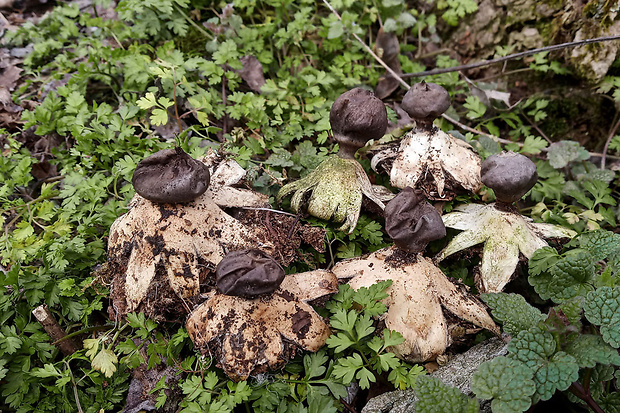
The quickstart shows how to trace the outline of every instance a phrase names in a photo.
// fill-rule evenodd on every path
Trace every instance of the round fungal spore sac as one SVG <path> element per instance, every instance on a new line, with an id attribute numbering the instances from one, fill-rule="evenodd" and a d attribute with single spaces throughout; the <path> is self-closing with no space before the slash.
<path id="1" fill-rule="evenodd" d="M 446 237 L 446 230 L 439 212 L 429 203 L 425 199 L 421 191 L 416 191 L 410 187 L 406 187 L 386 205 L 384 212 L 387 232 L 394 242 L 397 247 L 410 253 L 417 253 L 423 251 L 429 242 Z"/>
<path id="2" fill-rule="evenodd" d="M 403 98 L 401 106 L 409 115 L 413 119 L 423 124 L 431 124 L 436 118 L 440 116 L 450 107 L 451 103 L 449 94 L 442 86 L 432 83 L 421 82 L 412 86 L 407 92 Z"/>
<path id="3" fill-rule="evenodd" d="M 534 186 L 538 179 L 537 170 L 536 166 L 530 159 L 523 155 L 510 151 L 493 155 L 487 158 L 481 165 L 481 180 L 485 185 L 493 190 L 498 201 L 510 204 L 519 200 Z"/>
<path id="4" fill-rule="evenodd" d="M 227 295 L 238 296 L 246 298 L 252 298 L 263 295 L 270 294 L 277 290 L 284 279 L 285 273 L 282 267 L 269 255 L 257 249 L 246 249 L 229 253 L 221 260 L 216 269 L 216 286 L 218 291 Z"/>
<path id="5" fill-rule="evenodd" d="M 347 152 L 354 154 L 356 150 L 364 146 L 369 140 L 381 138 L 385 133 L 388 123 L 387 112 L 385 106 L 381 100 L 375 97 L 371 91 L 360 88 L 355 88 L 340 95 L 333 104 L 330 113 L 330 122 L 335 139 L 341 147 L 349 148 Z"/>
<path id="6" fill-rule="evenodd" d="M 143 197 L 154 202 L 165 203 L 177 203 L 190 202 L 204 193 L 209 185 L 210 176 L 208 167 L 201 162 L 194 159 L 180 148 L 161 150 L 139 162 L 133 175 L 132 182 L 137 193 Z"/>

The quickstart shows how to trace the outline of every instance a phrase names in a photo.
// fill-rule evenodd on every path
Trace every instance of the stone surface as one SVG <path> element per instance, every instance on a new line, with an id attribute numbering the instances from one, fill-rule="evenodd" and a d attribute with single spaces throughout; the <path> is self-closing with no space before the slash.
<path id="1" fill-rule="evenodd" d="M 467 352 L 456 355 L 445 365 L 430 375 L 439 379 L 446 384 L 456 387 L 467 395 L 472 396 L 471 387 L 471 379 L 480 364 L 507 353 L 508 343 L 499 338 L 492 338 L 471 348 Z M 414 405 L 416 400 L 415 392 L 410 389 L 403 391 L 396 391 L 383 394 L 370 400 L 363 409 L 361 413 L 415 413 Z M 481 412 L 491 412 L 490 402 L 480 402 Z"/>

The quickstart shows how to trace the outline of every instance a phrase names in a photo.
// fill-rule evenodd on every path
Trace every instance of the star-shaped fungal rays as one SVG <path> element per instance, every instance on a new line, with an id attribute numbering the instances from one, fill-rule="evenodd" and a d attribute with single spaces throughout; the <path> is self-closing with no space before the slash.
<path id="1" fill-rule="evenodd" d="M 337 280 L 333 273 L 324 269 L 309 272 L 287 275 L 277 291 L 268 296 L 252 299 L 226 295 L 213 291 L 207 295 L 207 300 L 195 309 L 190 315 L 186 324 L 188 332 L 195 346 L 211 356 L 230 378 L 236 381 L 244 380 L 251 375 L 283 367 L 298 347 L 310 351 L 316 351 L 323 346 L 330 333 L 330 328 L 307 302 L 338 292 Z"/>
<path id="2" fill-rule="evenodd" d="M 311 215 L 321 219 L 344 223 L 339 229 L 350 233 L 355 229 L 360 213 L 363 195 L 367 196 L 383 210 L 384 206 L 383 202 L 390 199 L 394 196 L 386 189 L 381 190 L 371 184 L 367 175 L 362 166 L 354 159 L 345 159 L 333 154 L 307 176 L 284 186 L 279 192 L 277 198 L 282 199 L 292 192 L 291 207 L 296 213 L 302 209 L 302 204 L 307 203 L 307 212 Z"/>
<path id="3" fill-rule="evenodd" d="M 548 245 L 544 238 L 571 238 L 576 235 L 574 231 L 555 225 L 534 222 L 515 211 L 498 209 L 495 204 L 484 205 L 476 204 L 470 204 L 457 207 L 456 211 L 443 216 L 444 226 L 464 231 L 456 236 L 452 240 L 440 254 L 438 259 L 442 260 L 448 256 L 477 244 L 484 243 L 478 288 L 482 292 L 500 292 L 510 280 L 514 273 L 519 260 L 519 252 L 529 259 L 537 249 Z"/>
<path id="4" fill-rule="evenodd" d="M 371 165 L 374 170 L 383 169 L 392 162 L 390 173 L 391 184 L 395 187 L 403 189 L 408 186 L 422 189 L 430 199 L 444 200 L 453 198 L 455 193 L 464 189 L 475 193 L 482 185 L 480 178 L 480 159 L 466 142 L 459 140 L 436 128 L 430 130 L 414 130 L 408 133 L 402 140 L 398 149 L 394 147 L 382 151 L 373 156 Z"/>
<path id="5" fill-rule="evenodd" d="M 211 272 L 228 251 L 249 248 L 260 248 L 270 254 L 274 248 L 265 235 L 263 227 L 246 225 L 224 212 L 219 206 L 242 206 L 261 207 L 268 206 L 267 197 L 252 191 L 234 188 L 229 185 L 239 182 L 245 172 L 235 161 L 221 161 L 211 174 L 211 185 L 204 194 L 193 201 L 181 204 L 169 204 L 152 202 L 137 195 L 131 202 L 129 211 L 114 222 L 110 230 L 108 249 L 109 260 L 118 270 L 114 277 L 114 293 L 116 310 L 122 315 L 136 310 L 145 299 L 157 301 L 163 291 L 149 292 L 158 274 L 180 299 L 198 295 L 201 276 Z M 215 158 L 206 157 L 208 162 L 216 162 Z M 148 315 L 157 317 L 157 313 Z"/>
<path id="6" fill-rule="evenodd" d="M 444 352 L 451 342 L 448 324 L 443 312 L 444 309 L 464 320 L 498 333 L 499 330 L 481 303 L 465 290 L 465 287 L 452 283 L 432 261 L 420 255 L 407 255 L 393 246 L 375 252 L 367 256 L 341 261 L 331 270 L 340 278 L 354 277 L 349 283 L 353 289 L 370 286 L 382 280 L 392 280 L 392 284 L 386 291 L 388 296 L 383 302 L 388 308 L 384 321 L 387 328 L 401 333 L 406 341 L 395 347 L 391 350 L 399 357 L 412 362 L 432 360 Z"/>

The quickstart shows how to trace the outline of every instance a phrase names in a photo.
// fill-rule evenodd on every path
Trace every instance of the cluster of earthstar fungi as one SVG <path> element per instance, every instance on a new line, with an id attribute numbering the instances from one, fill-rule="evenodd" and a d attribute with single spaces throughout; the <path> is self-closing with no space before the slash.
<path id="1" fill-rule="evenodd" d="M 317 351 L 331 334 L 329 326 L 311 305 L 338 291 L 338 283 L 348 282 L 353 289 L 369 286 L 383 280 L 393 280 L 384 302 L 389 311 L 382 317 L 387 328 L 401 333 L 405 341 L 391 350 L 399 357 L 414 362 L 431 360 L 442 354 L 451 343 L 455 325 L 465 322 L 499 333 L 484 305 L 463 286 L 445 276 L 432 260 L 422 255 L 429 242 L 446 237 L 446 226 L 462 230 L 438 256 L 438 261 L 465 248 L 484 243 L 482 263 L 477 281 L 480 291 L 500 291 L 515 273 L 520 253 L 527 257 L 546 244 L 542 237 L 570 237 L 575 234 L 556 226 L 535 223 L 519 214 L 513 204 L 528 192 L 537 180 L 535 165 L 526 157 L 508 151 L 482 161 L 466 143 L 439 130 L 432 122 L 450 106 L 449 94 L 438 85 L 423 82 L 409 89 L 401 105 L 417 124 L 399 143 L 390 145 L 373 155 L 372 169 L 389 172 L 392 186 L 403 190 L 397 195 L 372 184 L 354 154 L 370 140 L 384 136 L 388 123 L 385 105 L 368 90 L 357 88 L 342 94 L 331 107 L 330 122 L 339 150 L 304 178 L 286 185 L 278 193 L 278 201 L 292 193 L 291 209 L 343 224 L 341 229 L 352 231 L 357 223 L 364 195 L 384 211 L 386 230 L 395 245 L 361 257 L 341 261 L 331 269 L 286 275 L 264 228 L 240 221 L 224 209 L 268 206 L 266 197 L 240 185 L 246 172 L 232 160 L 223 160 L 212 153 L 203 160 L 195 160 L 179 148 L 161 151 L 141 161 L 132 179 L 137 193 L 127 213 L 116 220 L 110 231 L 109 256 L 114 272 L 113 284 L 114 307 L 118 315 L 146 308 L 162 308 L 176 303 L 185 309 L 187 330 L 196 347 L 211 356 L 232 380 L 240 380 L 265 371 L 282 367 L 297 349 Z M 484 184 L 493 190 L 498 201 L 488 205 L 467 204 L 444 216 L 426 200 L 448 200 L 463 191 L 477 191 Z M 445 318 L 446 311 L 457 317 Z"/>

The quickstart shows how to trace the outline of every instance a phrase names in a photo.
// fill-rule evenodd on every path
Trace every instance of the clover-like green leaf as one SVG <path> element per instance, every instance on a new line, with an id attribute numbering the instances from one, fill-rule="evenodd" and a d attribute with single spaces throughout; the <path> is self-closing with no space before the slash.
<path id="1" fill-rule="evenodd" d="M 573 161 L 589 159 L 589 154 L 578 142 L 570 141 L 559 141 L 561 142 L 556 142 L 550 145 L 548 149 L 548 159 L 551 166 L 557 169 L 563 168 Z"/>
<path id="2" fill-rule="evenodd" d="M 492 409 L 494 413 L 519 413 L 528 409 L 533 401 L 531 399 L 536 391 L 536 386 L 533 380 L 534 372 L 525 364 L 517 360 L 501 356 L 481 364 L 472 378 L 472 390 L 478 398 L 489 400 L 493 398 L 492 405 Z"/>
<path id="3" fill-rule="evenodd" d="M 594 230 L 596 231 L 587 232 L 580 235 L 577 239 L 581 248 L 585 249 L 591 253 L 594 261 L 599 261 L 606 258 L 613 253 L 620 250 L 620 234 L 616 234 L 612 232 L 603 230 Z"/>
<path id="4" fill-rule="evenodd" d="M 518 333 L 509 344 L 508 349 L 511 358 L 519 360 L 535 371 L 539 367 L 555 353 L 556 349 L 556 342 L 552 334 L 547 331 L 542 327 L 533 327 L 531 329 Z"/>
<path id="5" fill-rule="evenodd" d="M 578 379 L 579 375 L 579 367 L 574 357 L 564 352 L 560 351 L 553 355 L 548 362 L 538 369 L 535 374 L 534 379 L 537 389 L 536 394 L 542 400 L 549 400 L 557 390 L 566 390 L 572 383 Z"/>
<path id="6" fill-rule="evenodd" d="M 580 368 L 587 367 L 592 369 L 597 363 L 607 365 L 611 364 L 620 365 L 620 357 L 618 351 L 605 342 L 601 336 L 588 334 L 582 334 L 574 341 L 563 350 L 574 357 Z"/>
<path id="7" fill-rule="evenodd" d="M 447 385 L 437 378 L 428 376 L 418 376 L 416 383 L 415 394 L 418 399 L 415 404 L 415 411 L 419 413 L 433 413 L 437 412 L 450 413 L 477 413 L 479 410 L 479 405 L 477 400 L 468 397 L 455 387 Z"/>
<path id="8" fill-rule="evenodd" d="M 526 330 L 537 325 L 541 321 L 545 320 L 545 315 L 525 301 L 524 297 L 518 294 L 492 293 L 481 294 L 482 299 L 492 310 L 492 315 L 503 323 L 503 331 L 511 335 L 514 335 L 521 331 Z"/>
<path id="9" fill-rule="evenodd" d="M 600 331 L 605 342 L 616 348 L 620 347 L 620 287 L 610 288 L 612 287 L 603 287 L 591 292 L 587 295 L 584 307 L 584 312 L 587 319 L 592 323 L 600 326 Z"/>
<path id="10" fill-rule="evenodd" d="M 575 249 L 567 252 L 560 257 L 547 271 L 535 276 L 531 276 L 527 279 L 542 299 L 550 299 L 558 303 L 580 295 L 584 296 L 594 289 L 595 266 L 592 256 L 588 251 L 581 249 Z"/>
<path id="11" fill-rule="evenodd" d="M 508 346 L 509 357 L 525 364 L 534 372 L 534 381 L 536 385 L 536 396 L 543 400 L 548 400 L 558 390 L 566 390 L 578 377 L 579 367 L 575 358 L 567 353 L 560 351 L 556 352 L 557 346 L 554 336 L 542 327 L 534 327 L 528 330 L 518 333 Z"/>

